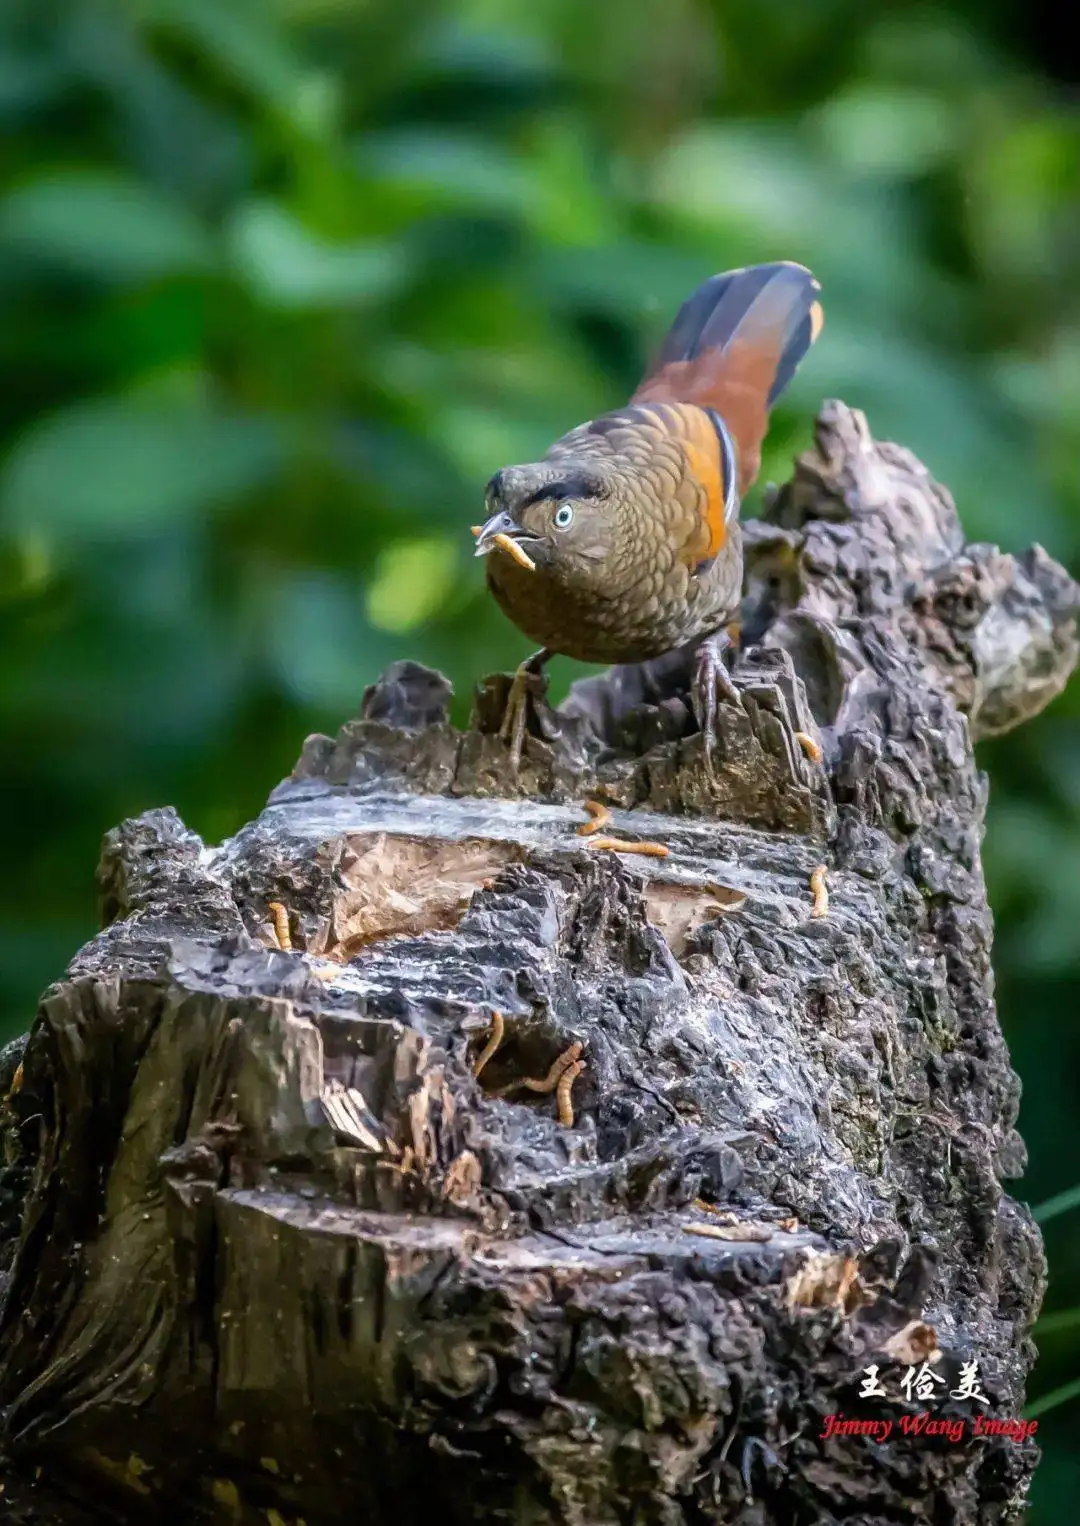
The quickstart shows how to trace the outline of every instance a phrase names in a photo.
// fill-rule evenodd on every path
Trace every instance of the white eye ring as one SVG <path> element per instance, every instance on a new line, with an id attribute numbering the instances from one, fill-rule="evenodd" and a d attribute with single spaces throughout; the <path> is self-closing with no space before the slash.
<path id="1" fill-rule="evenodd" d="M 553 517 L 553 523 L 557 529 L 564 530 L 568 528 L 572 522 L 574 517 L 574 510 L 571 504 L 563 503 L 556 511 Z"/>

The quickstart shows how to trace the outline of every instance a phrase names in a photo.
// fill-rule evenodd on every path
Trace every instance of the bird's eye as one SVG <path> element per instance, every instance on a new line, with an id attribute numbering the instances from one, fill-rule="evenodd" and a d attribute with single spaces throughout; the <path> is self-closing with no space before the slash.
<path id="1" fill-rule="evenodd" d="M 553 517 L 553 522 L 556 528 L 563 530 L 567 529 L 573 521 L 574 515 L 574 509 L 569 503 L 563 503 L 556 511 Z"/>

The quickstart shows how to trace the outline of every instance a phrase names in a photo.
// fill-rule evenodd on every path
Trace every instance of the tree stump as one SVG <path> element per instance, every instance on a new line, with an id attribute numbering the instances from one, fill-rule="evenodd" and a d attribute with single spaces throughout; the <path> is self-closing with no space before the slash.
<path id="1" fill-rule="evenodd" d="M 514 1523 L 558 1526 L 1015 1521 L 1038 1453 L 1031 1437 L 974 1434 L 976 1418 L 1018 1415 L 1044 1273 L 1032 1217 L 1001 1186 L 1023 1168 L 1017 1086 L 995 1016 L 980 842 L 987 791 L 971 743 L 1032 716 L 1062 687 L 1076 660 L 1077 587 L 1038 546 L 1016 557 L 964 541 L 953 502 L 906 450 L 872 441 L 862 416 L 834 402 L 819 415 L 815 445 L 746 531 L 748 576 L 741 645 L 712 783 L 703 767 L 683 655 L 581 681 L 557 710 L 537 690 L 518 780 L 497 733 L 508 678 L 485 680 L 466 733 L 450 726 L 446 680 L 409 662 L 394 666 L 336 738 L 314 737 L 259 819 L 213 850 L 164 808 L 107 835 L 99 871 L 103 929 L 44 996 L 29 1038 L 5 1052 L 0 1254 L 7 1286 L 0 1330 L 0 1399 L 12 1519 L 294 1523 Z M 607 804 L 611 821 L 583 836 L 585 798 Z M 667 849 L 654 857 L 601 846 L 609 840 Z M 914 1417 L 965 1422 L 961 1440 Z M 983 1398 L 959 1398 L 972 1361 Z M 832 1415 L 869 1424 L 825 1436 Z M 871 1367 L 888 1396 L 860 1395 Z"/>

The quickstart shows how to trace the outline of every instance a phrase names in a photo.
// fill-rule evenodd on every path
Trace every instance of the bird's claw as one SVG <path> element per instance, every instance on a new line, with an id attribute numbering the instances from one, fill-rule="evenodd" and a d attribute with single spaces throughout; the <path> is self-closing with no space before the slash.
<path id="1" fill-rule="evenodd" d="M 509 745 L 511 775 L 516 778 L 519 772 L 524 743 L 528 728 L 529 708 L 537 682 L 546 687 L 542 663 L 547 660 L 548 652 L 536 654 L 520 664 L 516 670 L 508 693 L 499 732 L 500 740 Z"/>
<path id="2" fill-rule="evenodd" d="M 766 1470 L 777 1469 L 783 1472 L 785 1467 L 775 1452 L 760 1438 L 748 1435 L 743 1442 L 740 1471 L 744 1485 L 747 1502 L 753 1498 L 751 1479 L 755 1452 L 759 1452 Z"/>
<path id="3" fill-rule="evenodd" d="M 711 784 L 717 783 L 713 760 L 713 750 L 717 740 L 716 720 L 718 699 L 742 708 L 742 698 L 723 661 L 723 651 L 731 644 L 726 634 L 720 633 L 706 639 L 698 650 L 696 671 L 691 696 L 694 713 L 702 735 L 703 757 L 706 775 Z"/>
<path id="4" fill-rule="evenodd" d="M 529 672 L 523 663 L 516 671 L 511 687 L 508 693 L 503 718 L 499 731 L 500 740 L 509 744 L 511 773 L 516 776 L 519 770 L 527 723 L 528 689 Z"/>

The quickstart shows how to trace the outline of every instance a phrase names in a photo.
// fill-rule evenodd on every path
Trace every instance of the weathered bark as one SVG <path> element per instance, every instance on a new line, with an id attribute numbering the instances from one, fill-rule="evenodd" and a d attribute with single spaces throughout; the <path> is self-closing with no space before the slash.
<path id="1" fill-rule="evenodd" d="M 976 1359 L 991 1414 L 1018 1413 L 1044 1269 L 1032 1219 L 1000 1186 L 1024 1164 L 1015 1122 L 1018 1090 L 996 1021 L 979 847 L 986 796 L 970 739 L 1023 721 L 1062 686 L 1075 661 L 1077 588 L 1038 547 L 1016 558 L 964 542 L 952 502 L 906 451 L 873 443 L 860 416 L 831 403 L 819 419 L 816 445 L 749 532 L 740 708 L 726 704 L 716 786 L 705 777 L 680 657 L 582 682 L 557 712 L 537 696 L 520 784 L 512 786 L 497 728 L 506 678 L 487 680 L 466 734 L 450 727 L 443 679 L 402 663 L 366 694 L 362 718 L 308 744 L 260 819 L 211 852 L 167 809 L 125 824 L 107 836 L 99 873 L 104 927 L 43 999 L 7 1109 L 0 1231 L 11 1252 L 32 1167 L 1 1327 L 0 1397 L 14 1488 L 29 1470 L 132 1518 L 422 1522 L 434 1508 L 458 1522 L 1008 1522 L 1019 1513 L 1037 1447 L 1005 1439 L 819 1438 L 826 1413 L 884 1418 L 929 1407 L 858 1400 L 861 1369 L 874 1362 L 887 1382 L 929 1354 L 953 1389 L 961 1361 Z M 577 834 L 585 792 L 616 807 L 610 832 L 666 844 L 667 858 L 617 858 Z M 584 1047 L 567 1127 L 551 1094 L 521 1088 L 575 1042 Z M 269 902 L 289 908 L 293 951 L 271 948 Z M 472 1070 L 496 1010 L 506 1037 L 477 1080 Z M 810 875 L 827 866 L 828 915 L 813 917 Z M 935 1412 L 970 1416 L 976 1401 L 942 1399 Z M 728 1209 L 734 1228 L 694 1204 L 697 1198 Z"/>

